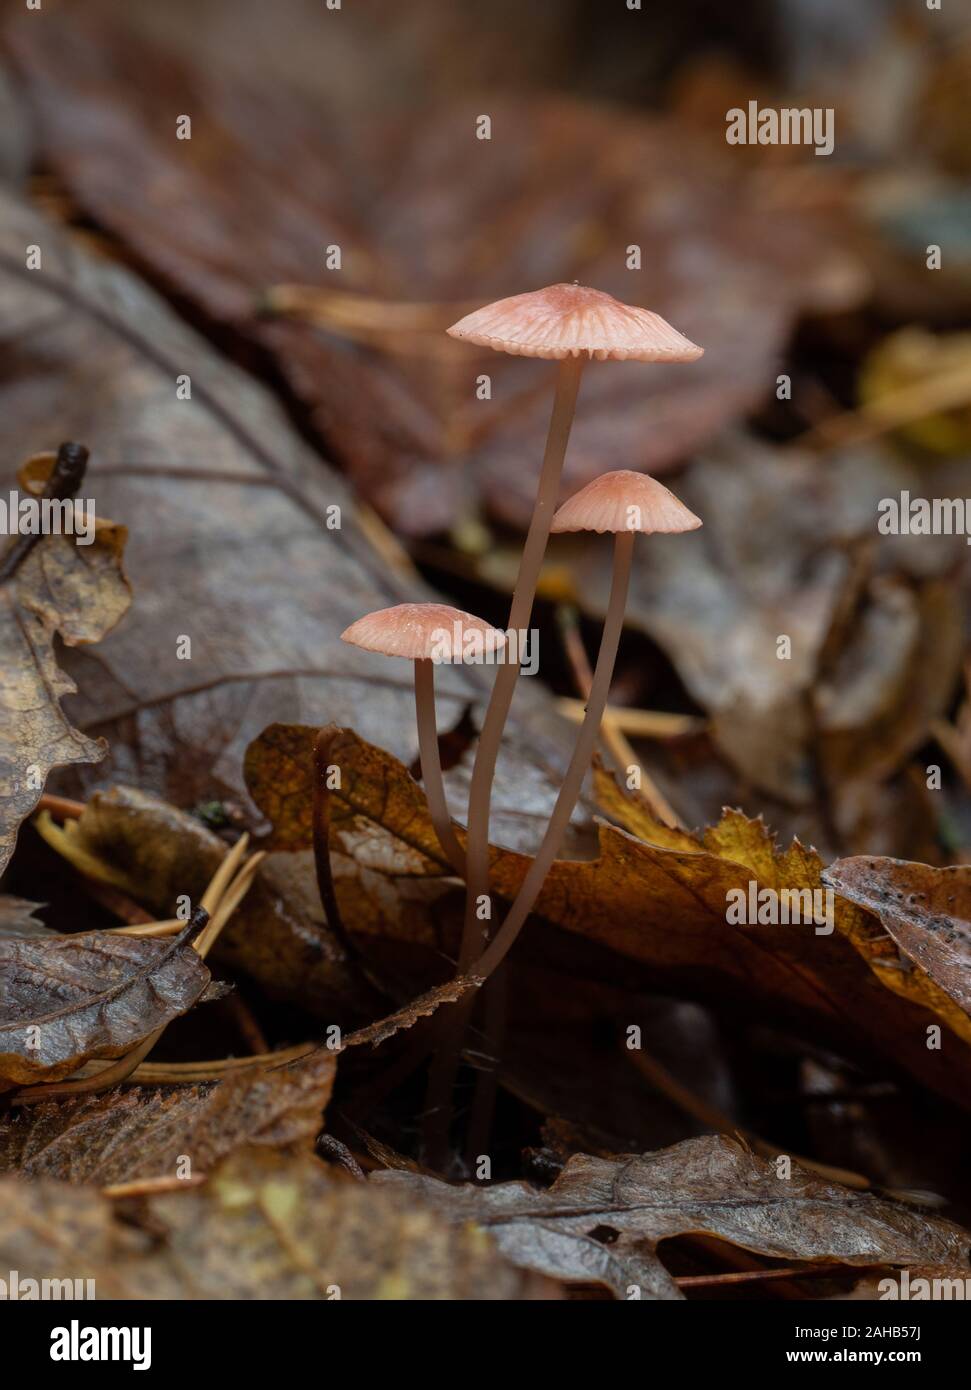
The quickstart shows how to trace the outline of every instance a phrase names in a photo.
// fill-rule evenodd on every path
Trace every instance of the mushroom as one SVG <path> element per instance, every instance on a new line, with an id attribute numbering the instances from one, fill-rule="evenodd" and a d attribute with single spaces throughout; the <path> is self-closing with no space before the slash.
<path id="1" fill-rule="evenodd" d="M 597 661 L 581 729 L 542 842 L 502 926 L 475 966 L 475 975 L 483 980 L 498 966 L 514 942 L 533 907 L 562 842 L 591 759 L 607 699 L 622 628 L 636 533 L 678 533 L 697 529 L 703 523 L 664 486 L 647 475 L 626 469 L 601 475 L 568 500 L 552 517 L 551 532 L 590 531 L 615 535 L 612 583 Z"/>
<path id="2" fill-rule="evenodd" d="M 434 664 L 462 661 L 471 642 L 483 659 L 501 650 L 506 640 L 505 634 L 471 614 L 440 603 L 407 603 L 373 612 L 355 621 L 341 635 L 341 639 L 365 650 L 413 660 L 416 710 L 421 770 L 432 821 L 442 850 L 458 875 L 464 878 L 466 869 L 465 856 L 452 825 L 445 797 L 437 733 L 434 692 Z"/>
<path id="3" fill-rule="evenodd" d="M 446 331 L 455 338 L 511 354 L 559 360 L 554 403 L 535 505 L 524 547 L 509 614 L 508 629 L 516 633 L 527 628 L 559 488 L 581 375 L 587 358 L 657 362 L 690 362 L 704 352 L 651 311 L 623 304 L 606 293 L 578 285 L 564 283 L 504 299 L 470 313 Z M 515 689 L 518 667 L 506 662 L 498 670 L 480 736 L 471 779 L 468 816 L 466 912 L 459 966 L 468 968 L 477 953 L 477 906 L 489 889 L 488 859 L 491 789 L 503 731 Z"/>

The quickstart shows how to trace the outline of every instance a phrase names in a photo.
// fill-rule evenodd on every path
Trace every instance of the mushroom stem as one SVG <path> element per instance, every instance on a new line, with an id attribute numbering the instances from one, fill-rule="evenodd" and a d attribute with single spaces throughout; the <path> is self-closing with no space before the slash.
<path id="1" fill-rule="evenodd" d="M 466 870 L 465 856 L 455 833 L 448 810 L 444 789 L 437 730 L 434 689 L 434 663 L 429 657 L 414 660 L 415 702 L 422 778 L 432 820 L 441 848 L 458 875 L 464 878 Z"/>
<path id="2" fill-rule="evenodd" d="M 582 726 L 543 840 L 500 930 L 474 967 L 476 976 L 485 979 L 495 970 L 513 944 L 534 905 L 562 842 L 591 760 L 606 705 L 623 623 L 633 555 L 634 532 L 620 532 L 615 537 L 612 583 L 598 657 Z"/>
<path id="3" fill-rule="evenodd" d="M 520 667 L 510 660 L 500 662 L 478 743 L 469 793 L 465 918 L 459 960 L 460 970 L 465 970 L 477 956 L 481 939 L 477 910 L 479 899 L 489 892 L 489 821 L 492 785 L 504 728 L 516 686 Z M 559 365 L 554 402 L 538 490 L 511 603 L 508 626 L 514 634 L 528 627 L 535 593 L 558 496 L 561 473 L 573 419 L 577 395 L 585 359 L 571 356 L 563 359 Z"/>

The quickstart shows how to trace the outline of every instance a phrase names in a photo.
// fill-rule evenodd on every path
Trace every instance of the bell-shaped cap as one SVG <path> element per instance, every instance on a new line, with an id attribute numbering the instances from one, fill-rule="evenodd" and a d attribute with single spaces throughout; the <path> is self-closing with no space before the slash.
<path id="1" fill-rule="evenodd" d="M 372 652 L 415 660 L 430 659 L 440 662 L 460 662 L 469 648 L 486 655 L 502 649 L 506 641 L 505 633 L 475 616 L 447 605 L 432 603 L 407 603 L 372 612 L 351 624 L 341 635 L 342 640 Z"/>
<path id="2" fill-rule="evenodd" d="M 632 531 L 648 534 L 659 532 L 675 533 L 697 529 L 703 523 L 664 486 L 647 474 L 629 470 L 617 470 L 599 476 L 566 501 L 556 512 L 551 523 L 551 531 L 555 533 L 581 531 L 616 533 Z"/>
<path id="3" fill-rule="evenodd" d="M 511 354 L 553 359 L 584 355 L 597 359 L 635 360 L 645 362 L 690 362 L 700 357 L 704 350 L 692 343 L 657 314 L 642 308 L 626 305 L 604 292 L 574 284 L 564 283 L 503 299 L 468 314 L 446 331 L 455 338 Z"/>

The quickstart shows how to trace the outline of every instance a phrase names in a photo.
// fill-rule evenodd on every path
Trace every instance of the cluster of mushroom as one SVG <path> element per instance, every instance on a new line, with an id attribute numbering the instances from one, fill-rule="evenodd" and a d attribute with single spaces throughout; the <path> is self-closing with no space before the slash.
<path id="1" fill-rule="evenodd" d="M 550 532 L 590 531 L 615 535 L 612 585 L 594 675 L 577 741 L 540 848 L 498 932 L 489 940 L 491 913 L 488 866 L 491 790 L 503 732 L 519 673 L 518 661 L 500 661 L 477 747 L 470 787 L 466 847 L 461 845 L 447 810 L 436 730 L 433 676 L 435 663 L 460 659 L 470 636 L 477 650 L 494 657 L 506 644 L 506 633 L 467 613 L 439 604 L 403 604 L 367 615 L 348 627 L 341 638 L 367 650 L 414 660 L 417 723 L 422 776 L 435 829 L 445 857 L 466 884 L 466 911 L 458 967 L 485 980 L 507 954 L 533 907 L 563 839 L 591 760 L 607 698 L 622 628 L 636 533 L 691 531 L 702 524 L 667 488 L 643 473 L 623 470 L 602 474 L 555 510 L 582 369 L 589 359 L 673 363 L 694 361 L 703 352 L 653 312 L 622 304 L 608 294 L 574 284 L 561 284 L 495 302 L 466 316 L 448 330 L 453 337 L 512 354 L 559 360 L 555 399 L 538 490 L 510 609 L 507 633 L 526 631 Z"/>

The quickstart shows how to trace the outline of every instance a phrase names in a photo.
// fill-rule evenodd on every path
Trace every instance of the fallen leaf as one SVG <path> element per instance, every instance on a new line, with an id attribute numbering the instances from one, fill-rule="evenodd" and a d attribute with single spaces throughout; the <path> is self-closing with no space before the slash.
<path id="1" fill-rule="evenodd" d="M 364 1028 L 351 1033 L 345 1040 L 345 1046 L 378 1045 L 401 1031 L 412 1027 L 423 1019 L 430 1016 L 443 1004 L 454 1003 L 470 990 L 475 988 L 478 982 L 474 974 L 451 980 L 431 989 L 393 1013 Z"/>
<path id="2" fill-rule="evenodd" d="M 8 895 L 0 895 L 0 937 L 35 937 L 55 934 L 36 916 L 41 905 L 27 900 Z"/>
<path id="3" fill-rule="evenodd" d="M 335 640 L 349 622 L 378 607 L 431 596 L 415 576 L 370 543 L 345 484 L 299 438 L 278 404 L 248 376 L 221 360 L 152 293 L 120 267 L 90 255 L 8 192 L 0 190 L 0 238 L 5 246 L 44 245 L 44 274 L 24 270 L 22 255 L 0 255 L 0 314 L 17 332 L 8 340 L 0 373 L 0 452 L 13 457 L 49 444 L 51 422 L 92 449 L 88 480 L 101 510 L 125 517 L 132 529 L 125 560 L 135 594 L 131 616 L 90 656 L 68 651 L 62 664 L 80 688 L 71 710 L 80 729 L 108 738 L 110 751 L 95 773 L 61 780 L 73 793 L 121 781 L 185 807 L 242 796 L 241 763 L 246 746 L 266 725 L 279 720 L 317 725 L 354 720 L 408 763 L 417 753 L 412 672 L 406 663 L 364 652 Z M 526 839 L 552 806 L 573 736 L 536 680 L 520 683 L 499 766 L 495 804 L 508 831 Z M 444 668 L 437 682 L 439 724 L 448 729 L 472 703 L 478 715 L 491 687 L 492 670 L 469 665 Z M 468 776 L 465 764 L 446 774 L 453 803 L 461 804 Z M 191 383 L 192 399 L 178 399 L 174 382 L 184 375 Z"/>
<path id="4" fill-rule="evenodd" d="M 298 873 L 288 857 L 271 856 L 258 867 L 251 887 L 219 937 L 213 956 L 235 971 L 244 971 L 277 996 L 290 999 L 322 1017 L 352 1025 L 385 1012 L 385 999 L 363 980 L 323 917 L 308 856 L 305 876 Z M 53 845 L 80 870 L 111 882 L 160 919 L 169 917 L 180 894 L 197 903 L 227 851 L 227 843 L 192 816 L 147 793 L 132 788 L 116 787 L 92 795 L 80 817 L 53 838 Z"/>
<path id="5" fill-rule="evenodd" d="M 101 761 L 107 749 L 104 741 L 85 737 L 64 715 L 59 701 L 77 688 L 55 658 L 55 636 L 71 647 L 100 641 L 119 621 L 130 604 L 130 593 L 121 562 L 126 536 L 125 528 L 97 518 L 91 540 L 71 534 L 42 535 L 11 572 L 0 572 L 0 664 L 4 668 L 0 693 L 0 874 L 13 854 L 19 826 L 39 802 L 48 773 L 55 767 Z M 51 454 L 42 473 L 22 471 L 19 479 L 22 497 L 40 492 L 55 463 Z"/>
<path id="6" fill-rule="evenodd" d="M 191 1007 L 204 995 L 211 973 L 190 942 L 191 925 L 169 940 L 93 932 L 47 937 L 0 937 L 0 980 L 4 981 L 0 1010 L 0 1091 L 37 1082 L 63 1079 L 91 1058 L 117 1058 Z"/>
<path id="7" fill-rule="evenodd" d="M 736 924 L 728 920 L 729 893 L 759 894 L 768 888 L 781 906 L 783 890 L 814 894 L 813 912 L 826 910 L 820 857 L 797 842 L 781 851 L 762 822 L 728 810 L 717 825 L 695 835 L 658 826 L 637 802 L 616 788 L 607 809 L 631 831 L 600 823 L 597 858 L 556 861 L 537 902 L 536 918 L 641 965 L 658 986 L 679 996 L 723 1006 L 729 1001 L 817 1039 L 823 1034 L 846 1053 L 879 1058 L 881 1066 L 902 1066 L 927 1085 L 966 1106 L 971 1068 L 971 1024 L 963 1010 L 920 968 L 908 974 L 886 966 L 897 956 L 876 918 L 836 896 L 830 920 L 817 924 L 805 910 L 795 922 Z M 368 885 L 371 878 L 397 890 L 413 882 L 434 883 L 451 872 L 440 850 L 421 790 L 399 762 L 346 729 L 332 731 L 328 756 L 340 772 L 340 786 L 331 793 L 331 844 L 343 857 L 335 865 L 335 887 L 344 922 L 368 952 L 383 934 L 427 943 L 435 922 L 382 911 Z M 289 758 L 284 838 L 294 848 L 310 834 L 311 770 L 298 758 Z M 252 795 L 260 805 L 276 756 L 287 758 L 294 742 L 309 738 L 312 731 L 271 729 L 246 760 Z M 526 872 L 529 858 L 494 845 L 491 852 L 491 883 L 499 897 L 511 902 Z M 926 1026 L 940 1022 L 948 1029 L 945 1047 L 936 1053 L 926 1048 Z"/>
<path id="8" fill-rule="evenodd" d="M 954 1224 L 819 1179 L 793 1164 L 790 1177 L 780 1177 L 776 1163 L 762 1160 L 725 1137 L 701 1137 L 655 1153 L 604 1159 L 582 1154 L 571 1158 L 550 1189 L 538 1190 L 521 1181 L 485 1187 L 451 1186 L 434 1178 L 403 1171 L 377 1173 L 370 1182 L 428 1203 L 456 1224 L 477 1223 L 491 1235 L 501 1253 L 515 1264 L 566 1282 L 602 1283 L 618 1298 L 676 1299 L 683 1297 L 656 1254 L 659 1242 L 682 1234 L 711 1236 L 770 1258 L 852 1265 L 920 1265 L 967 1274 L 969 1234 Z"/>
<path id="9" fill-rule="evenodd" d="M 75 1279 L 94 1279 L 96 1297 L 117 1299 L 324 1300 L 516 1299 L 557 1295 L 555 1286 L 535 1276 L 525 1275 L 498 1254 L 487 1234 L 475 1227 L 457 1227 L 426 1204 L 378 1187 L 335 1176 L 309 1155 L 285 1158 L 264 1150 L 252 1150 L 223 1162 L 203 1187 L 142 1200 L 138 1223 L 123 1218 L 117 1203 L 84 1188 L 43 1179 L 27 1183 L 15 1178 L 0 1179 L 0 1264 L 24 1280 L 61 1277 L 67 1268 Z"/>
<path id="10" fill-rule="evenodd" d="M 473 304 L 574 277 L 658 311 L 707 350 L 691 369 L 598 363 L 588 372 L 564 481 L 565 493 L 612 466 L 660 469 L 692 451 L 764 398 L 794 319 L 803 307 L 834 306 L 832 263 L 847 260 L 804 199 L 788 207 L 777 188 L 768 199 L 756 175 L 716 156 L 677 123 L 551 97 L 490 102 L 495 142 L 475 140 L 478 97 L 442 104 L 420 93 L 418 121 L 374 121 L 333 102 L 341 74 L 289 88 L 279 72 L 235 78 L 217 48 L 173 54 L 113 15 L 106 21 L 90 8 L 50 31 L 28 22 L 6 28 L 34 111 L 43 153 L 87 212 L 214 321 L 271 354 L 354 484 L 398 530 L 417 536 L 442 531 L 456 519 L 473 487 L 496 516 L 522 527 L 529 521 L 549 410 L 549 367 L 470 352 L 446 341 L 441 330 Z M 316 287 L 318 327 L 261 314 L 267 287 L 290 282 Z M 193 112 L 193 141 L 158 140 L 160 112 Z M 424 332 L 400 332 L 401 311 L 416 302 Z M 475 379 L 484 370 L 492 380 L 491 401 L 476 399 Z M 340 270 L 324 268 L 330 247 L 341 249 Z M 627 266 L 632 241 L 643 260 L 634 271 Z M 158 75 L 150 86 L 138 78 L 148 68 Z"/>
<path id="11" fill-rule="evenodd" d="M 964 548 L 961 538 L 879 536 L 877 529 L 879 499 L 922 484 L 914 466 L 896 465 L 879 451 L 826 461 L 798 451 L 773 449 L 739 434 L 692 463 L 678 481 L 677 494 L 705 521 L 702 529 L 684 536 L 649 536 L 638 546 L 626 621 L 651 636 L 669 654 L 691 696 L 712 715 L 711 733 L 720 752 L 750 786 L 792 805 L 807 806 L 817 797 L 820 766 L 833 802 L 847 782 L 877 782 L 897 771 L 926 739 L 931 725 L 946 709 L 959 675 L 962 649 L 962 596 L 954 576 Z M 610 579 L 610 546 L 554 538 L 549 562 L 569 563 L 586 611 L 603 613 Z"/>
<path id="12" fill-rule="evenodd" d="M 971 1014 L 971 866 L 957 865 L 941 868 L 903 860 L 859 856 L 839 860 L 824 870 L 823 880 L 839 894 L 878 916 L 893 940 L 906 957 L 928 974 L 965 1012 Z"/>
<path id="13" fill-rule="evenodd" d="M 209 1174 L 227 1155 L 248 1145 L 282 1148 L 288 1146 L 310 1147 L 322 1124 L 322 1114 L 329 1100 L 336 1068 L 336 1054 L 320 1048 L 306 1058 L 272 1070 L 254 1066 L 220 1081 L 158 1089 L 134 1086 L 100 1095 L 74 1097 L 23 1107 L 0 1120 L 0 1173 L 19 1173 L 22 1177 L 106 1186 L 143 1179 Z"/>

